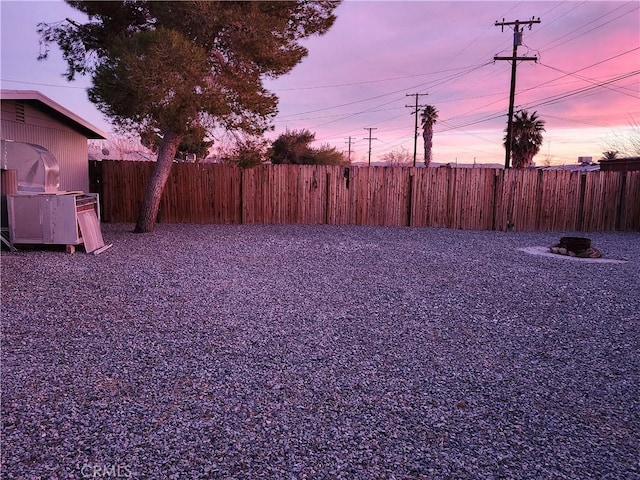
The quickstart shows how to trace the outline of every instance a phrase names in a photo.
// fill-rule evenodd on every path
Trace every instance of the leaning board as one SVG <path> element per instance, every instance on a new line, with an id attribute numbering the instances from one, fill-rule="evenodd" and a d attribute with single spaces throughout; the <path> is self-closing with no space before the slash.
<path id="1" fill-rule="evenodd" d="M 94 209 L 78 212 L 78 222 L 84 243 L 86 253 L 90 253 L 104 246 L 104 241 L 101 233 L 100 224 Z"/>

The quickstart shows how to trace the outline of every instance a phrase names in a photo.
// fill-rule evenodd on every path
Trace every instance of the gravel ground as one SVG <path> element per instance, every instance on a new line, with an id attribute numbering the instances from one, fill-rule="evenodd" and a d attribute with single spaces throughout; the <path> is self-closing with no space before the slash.
<path id="1" fill-rule="evenodd" d="M 155 234 L 134 235 L 130 225 L 104 224 L 103 235 L 114 247 L 98 256 L 42 248 L 2 255 L 2 477 L 8 479 L 128 478 L 155 479 L 640 479 L 640 233 L 593 233 L 588 235 L 606 257 L 629 260 L 623 264 L 581 263 L 531 255 L 518 248 L 556 243 L 562 233 L 481 232 L 434 229 L 298 226 L 159 225 Z"/>

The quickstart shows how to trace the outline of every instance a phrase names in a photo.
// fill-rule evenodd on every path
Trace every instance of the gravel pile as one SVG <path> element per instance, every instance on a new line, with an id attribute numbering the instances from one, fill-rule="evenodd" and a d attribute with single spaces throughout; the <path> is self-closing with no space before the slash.
<path id="1" fill-rule="evenodd" d="M 527 254 L 519 248 L 554 244 L 562 234 L 485 232 L 431 229 L 305 226 L 159 225 L 155 234 L 133 235 L 130 225 L 103 225 L 103 236 L 115 246 L 99 256 L 43 248 L 2 255 L 2 479 L 130 478 L 143 479 L 640 479 L 640 233 L 595 233 L 587 235 L 605 257 L 629 260 L 621 264 L 580 263 Z"/>

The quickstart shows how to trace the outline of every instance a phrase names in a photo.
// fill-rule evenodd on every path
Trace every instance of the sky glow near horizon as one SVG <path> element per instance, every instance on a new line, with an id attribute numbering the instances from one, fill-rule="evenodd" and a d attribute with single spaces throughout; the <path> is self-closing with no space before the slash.
<path id="1" fill-rule="evenodd" d="M 640 120 L 640 2 L 595 1 L 577 2 L 345 1 L 337 8 L 335 25 L 324 35 L 303 41 L 310 54 L 288 74 L 264 84 L 279 97 L 279 112 L 267 137 L 273 139 L 288 129 L 308 129 L 316 134 L 316 144 L 328 144 L 346 152 L 348 139 L 352 140 L 352 161 L 367 162 L 368 154 L 367 127 L 373 128 L 372 161 L 378 161 L 384 154 L 404 149 L 413 157 L 414 141 L 413 93 L 428 94 L 419 98 L 420 105 L 431 104 L 439 110 L 439 118 L 434 128 L 433 153 L 435 163 L 504 163 L 503 137 L 507 118 L 511 69 L 510 61 L 494 61 L 493 56 L 512 56 L 513 30 L 493 25 L 498 21 L 523 21 L 540 17 L 540 23 L 525 29 L 518 56 L 538 56 L 538 61 L 518 62 L 515 105 L 536 112 L 546 123 L 544 142 L 535 163 L 576 164 L 578 156 L 591 156 L 596 160 Z M 39 44 L 36 29 L 39 22 L 54 22 L 68 17 L 81 20 L 83 16 L 61 1 L 4 1 L 0 2 L 2 89 L 38 90 L 106 132 L 113 131 L 110 124 L 87 98 L 86 91 L 91 79 L 83 77 L 69 84 L 63 76 L 66 66 L 58 49 L 52 45 L 48 61 L 38 62 Z M 422 162 L 422 139 L 418 136 L 417 161 Z"/>

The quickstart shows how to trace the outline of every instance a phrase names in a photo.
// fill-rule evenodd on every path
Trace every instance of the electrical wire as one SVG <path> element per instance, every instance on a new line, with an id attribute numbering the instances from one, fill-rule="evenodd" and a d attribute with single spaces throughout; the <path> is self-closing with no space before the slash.
<path id="1" fill-rule="evenodd" d="M 576 75 L 572 73 L 566 72 L 558 68 L 539 62 L 538 63 L 542 66 L 558 72 L 562 73 L 566 76 L 572 76 L 580 80 L 585 81 L 594 85 L 599 85 L 604 86 L 610 90 L 621 94 L 629 96 L 636 99 L 640 99 L 640 95 L 629 93 L 621 90 L 622 88 L 626 89 L 626 87 L 612 88 L 607 85 L 595 81 L 587 77 Z"/>
<path id="2" fill-rule="evenodd" d="M 337 88 L 342 87 L 363 85 L 367 84 L 380 83 L 390 81 L 400 80 L 418 77 L 434 75 L 441 73 L 446 73 L 454 71 L 465 70 L 469 68 L 473 68 L 475 66 L 466 66 L 451 69 L 408 75 L 375 80 L 367 80 L 355 82 L 334 84 L 303 87 L 285 88 L 277 88 L 277 92 L 293 91 L 310 90 L 314 89 Z"/>
<path id="3" fill-rule="evenodd" d="M 444 77 L 428 82 L 423 82 L 419 84 L 398 90 L 354 101 L 313 110 L 280 116 L 279 119 L 286 119 L 300 115 L 335 109 L 356 104 L 403 93 L 404 93 L 408 90 L 425 88 L 430 85 L 440 85 L 460 76 L 467 75 L 472 72 L 491 64 L 491 62 L 486 62 L 486 63 L 473 66 L 462 72 Z M 378 108 L 391 103 L 389 102 L 371 108 Z M 371 110 L 367 109 L 357 113 L 361 113 Z"/>
<path id="4" fill-rule="evenodd" d="M 574 71 L 571 75 L 594 67 L 629 54 L 640 49 L 640 46 L 626 51 L 619 53 L 608 58 L 591 64 Z M 490 106 L 505 100 L 509 97 L 505 97 L 496 101 L 477 107 L 474 109 L 464 112 L 460 115 L 447 119 L 449 121 L 453 120 L 457 118 L 462 118 L 473 112 Z M 533 90 L 537 90 L 546 85 L 551 85 L 558 80 L 570 75 L 571 74 L 565 74 L 560 77 L 544 82 L 532 87 L 523 90 L 519 93 L 524 93 Z M 608 85 L 609 81 L 605 82 L 598 82 L 598 85 Z"/>
<path id="5" fill-rule="evenodd" d="M 640 74 L 640 70 L 636 70 L 616 77 L 605 82 L 601 82 L 597 84 L 570 92 L 568 92 L 547 98 L 537 103 L 531 103 L 526 105 L 526 108 L 533 108 L 541 106 L 552 105 L 560 102 L 568 98 L 585 93 L 621 80 L 627 79 Z"/>
<path id="6" fill-rule="evenodd" d="M 581 26 L 576 28 L 565 34 L 539 47 L 539 49 L 543 49 L 549 45 L 553 45 L 545 50 L 550 51 L 560 46 L 577 39 L 595 30 L 603 27 L 631 13 L 640 9 L 640 6 L 637 6 L 631 10 L 615 17 L 584 32 L 556 45 L 552 44 L 564 38 L 573 34 L 579 30 L 587 26 L 600 20 L 605 16 L 607 16 L 620 9 L 626 6 L 627 4 L 618 7 L 604 15 L 597 18 Z M 629 2 L 635 4 L 638 2 Z"/>
<path id="7" fill-rule="evenodd" d="M 40 86 L 54 87 L 57 88 L 80 89 L 85 90 L 89 87 L 72 86 L 68 85 L 58 85 L 43 83 L 30 82 L 14 80 L 6 79 L 0 79 L 1 82 L 15 83 L 20 84 Z"/>

